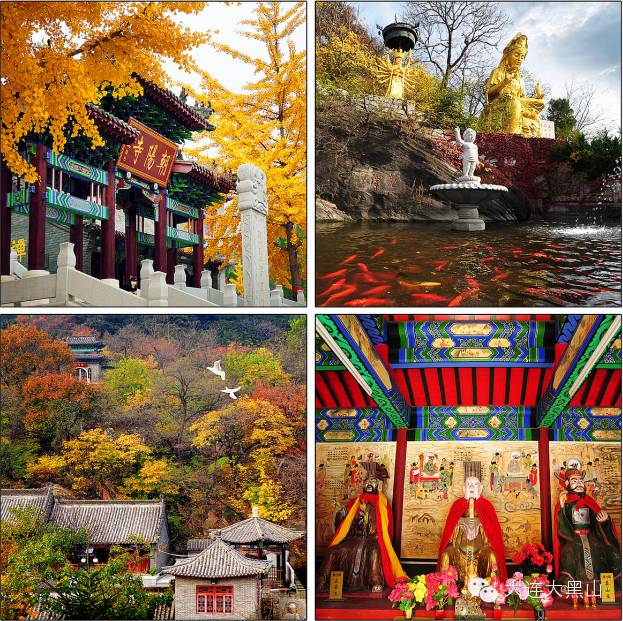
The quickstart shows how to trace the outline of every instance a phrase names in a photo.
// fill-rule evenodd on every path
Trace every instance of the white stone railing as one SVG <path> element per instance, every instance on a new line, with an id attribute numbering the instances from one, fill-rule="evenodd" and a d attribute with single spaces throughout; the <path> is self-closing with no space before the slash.
<path id="1" fill-rule="evenodd" d="M 24 278 L 26 273 L 29 272 L 27 268 L 19 262 L 18 255 L 16 251 L 12 249 L 10 253 L 10 275 L 15 277 L 19 279 Z"/>
<path id="2" fill-rule="evenodd" d="M 57 274 L 50 274 L 43 270 L 29 271 L 24 268 L 19 276 L 14 274 L 13 279 L 3 280 L 0 292 L 0 304 L 4 306 L 34 306 L 45 305 L 68 306 L 135 307 L 148 306 L 211 307 L 232 307 L 245 305 L 243 299 L 238 297 L 234 283 L 223 284 L 223 290 L 213 289 L 210 271 L 205 270 L 202 275 L 200 288 L 187 286 L 184 265 L 176 265 L 173 285 L 166 284 L 166 273 L 153 271 L 153 260 L 143 260 L 140 273 L 141 289 L 137 295 L 120 289 L 118 281 L 112 279 L 100 280 L 75 269 L 76 259 L 72 243 L 66 242 L 61 244 L 57 262 Z M 304 306 L 304 298 L 296 302 L 284 299 L 282 287 L 278 285 L 270 294 L 270 306 Z"/>

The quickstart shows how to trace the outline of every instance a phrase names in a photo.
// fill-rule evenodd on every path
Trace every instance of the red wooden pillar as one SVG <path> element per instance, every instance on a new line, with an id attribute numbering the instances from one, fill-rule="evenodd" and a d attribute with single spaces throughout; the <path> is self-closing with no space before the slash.
<path id="1" fill-rule="evenodd" d="M 28 255 L 28 270 L 41 270 L 45 269 L 45 238 L 46 210 L 44 201 L 46 192 L 47 182 L 47 170 L 46 149 L 45 145 L 38 143 L 36 147 L 36 153 L 34 157 L 33 162 L 40 180 L 35 185 L 35 192 L 30 194 L 29 232 Z"/>
<path id="2" fill-rule="evenodd" d="M 83 272 L 83 216 L 74 215 L 75 223 L 70 226 L 70 242 L 74 244 L 74 251 L 76 258 L 76 269 Z"/>
<path id="3" fill-rule="evenodd" d="M 160 199 L 158 205 L 158 221 L 154 223 L 155 225 L 155 247 L 154 270 L 167 273 L 167 259 L 166 236 L 167 221 L 166 206 L 166 196 L 164 191 L 161 191 Z"/>
<path id="4" fill-rule="evenodd" d="M 550 478 L 549 432 L 549 428 L 545 427 L 539 427 L 538 451 L 539 455 L 539 477 L 541 512 L 541 535 L 542 543 L 548 550 L 552 551 L 552 512 Z"/>
<path id="5" fill-rule="evenodd" d="M 11 228 L 11 211 L 8 206 L 7 194 L 12 190 L 12 177 L 9 169 L 2 158 L 0 158 L 0 274 L 5 275 L 9 275 L 10 271 Z"/>
<path id="6" fill-rule="evenodd" d="M 167 260 L 166 281 L 169 285 L 174 283 L 175 266 L 177 263 L 178 256 L 177 253 L 177 248 L 174 244 L 172 247 L 167 249 Z M 175 242 L 172 243 L 175 244 Z"/>
<path id="7" fill-rule="evenodd" d="M 129 284 L 130 278 L 134 277 L 138 278 L 139 274 L 137 274 L 137 239 L 136 216 L 136 208 L 132 204 L 127 210 L 126 230 L 125 241 L 125 252 L 126 256 L 125 263 L 125 270 L 126 284 Z"/>
<path id="8" fill-rule="evenodd" d="M 203 232 L 204 228 L 203 223 L 203 210 L 200 210 L 200 217 L 195 222 L 196 229 L 195 233 L 199 235 L 199 242 L 193 249 L 193 286 L 199 288 L 201 285 L 201 277 L 204 266 L 204 250 L 203 245 L 204 241 Z"/>
<path id="9" fill-rule="evenodd" d="M 115 163 L 110 161 L 107 168 L 108 182 L 105 194 L 105 203 L 108 209 L 108 220 L 101 220 L 101 246 L 100 279 L 115 279 L 115 224 L 116 202 L 116 190 Z"/>
<path id="10" fill-rule="evenodd" d="M 393 541 L 396 554 L 400 557 L 404 494 L 404 488 L 406 468 L 407 438 L 407 428 L 397 428 L 397 435 L 395 464 L 393 494 L 392 502 L 393 506 L 394 526 L 394 534 Z"/>

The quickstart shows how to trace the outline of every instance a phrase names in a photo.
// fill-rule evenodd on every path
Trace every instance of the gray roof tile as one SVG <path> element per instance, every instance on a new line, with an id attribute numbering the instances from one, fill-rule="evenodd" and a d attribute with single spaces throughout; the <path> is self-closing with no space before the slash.
<path id="1" fill-rule="evenodd" d="M 207 578 L 228 578 L 258 575 L 266 572 L 271 567 L 271 562 L 247 558 L 219 538 L 214 538 L 203 551 L 187 560 L 178 561 L 175 565 L 164 567 L 161 571 L 168 574 L 184 577 Z"/>
<path id="2" fill-rule="evenodd" d="M 226 527 L 214 533 L 225 541 L 231 543 L 240 544 L 253 543 L 261 541 L 273 543 L 287 543 L 303 537 L 305 533 L 278 525 L 255 516 Z"/>
<path id="3" fill-rule="evenodd" d="M 29 507 L 42 512 L 43 517 L 47 520 L 54 501 L 51 488 L 46 487 L 38 489 L 6 489 L 0 490 L 0 520 L 10 520 L 14 509 L 23 509 Z"/>
<path id="4" fill-rule="evenodd" d="M 67 500 L 57 500 L 52 511 L 50 520 L 58 525 L 76 530 L 84 528 L 89 532 L 91 543 L 98 544 L 119 544 L 130 543 L 136 538 L 141 538 L 147 543 L 155 543 L 159 541 L 161 525 L 165 515 L 164 503 L 158 500 L 153 501 L 117 500 L 108 501 L 96 500 L 77 501 Z"/>

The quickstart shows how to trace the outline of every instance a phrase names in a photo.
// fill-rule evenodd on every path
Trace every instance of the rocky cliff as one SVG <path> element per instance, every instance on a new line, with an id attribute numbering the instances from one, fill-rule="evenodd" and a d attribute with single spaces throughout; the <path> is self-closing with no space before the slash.
<path id="1" fill-rule="evenodd" d="M 316 196 L 322 201 L 316 215 L 317 220 L 373 220 L 388 221 L 451 220 L 456 218 L 456 211 L 434 198 L 428 189 L 432 184 L 454 182 L 459 170 L 449 164 L 440 155 L 433 131 L 422 126 L 426 120 L 412 118 L 405 114 L 391 114 L 381 107 L 370 108 L 345 99 L 325 100 L 317 106 L 316 135 Z M 490 221 L 509 221 L 527 219 L 530 215 L 530 206 L 525 196 L 515 188 L 510 188 L 508 195 L 481 210 L 483 218 Z"/>

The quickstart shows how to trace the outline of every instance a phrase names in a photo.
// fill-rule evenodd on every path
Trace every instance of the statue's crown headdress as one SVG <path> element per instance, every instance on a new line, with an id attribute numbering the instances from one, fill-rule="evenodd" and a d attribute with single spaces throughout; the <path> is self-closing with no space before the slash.
<path id="1" fill-rule="evenodd" d="M 481 462 L 477 461 L 464 461 L 464 479 L 471 477 L 477 478 L 481 481 Z"/>
<path id="2" fill-rule="evenodd" d="M 518 48 L 522 50 L 527 53 L 528 49 L 528 40 L 527 35 L 521 33 L 517 33 L 505 47 L 503 51 L 503 56 L 506 56 L 513 49 Z"/>

